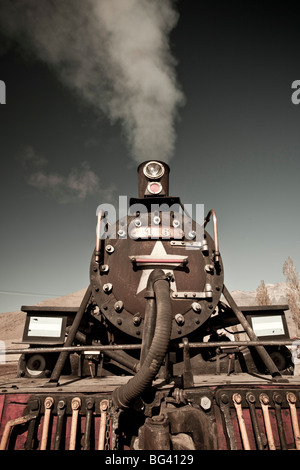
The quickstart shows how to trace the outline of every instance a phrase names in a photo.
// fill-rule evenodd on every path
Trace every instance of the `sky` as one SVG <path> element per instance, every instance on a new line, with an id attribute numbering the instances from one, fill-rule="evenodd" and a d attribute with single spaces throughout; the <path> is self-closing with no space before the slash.
<path id="1" fill-rule="evenodd" d="M 204 212 L 215 209 L 218 219 L 220 250 L 224 265 L 225 283 L 229 290 L 255 290 L 262 280 L 272 284 L 285 280 L 281 268 L 290 255 L 299 273 L 300 267 L 300 191 L 299 187 L 300 153 L 300 105 L 292 103 L 293 83 L 300 78 L 300 31 L 297 17 L 288 6 L 241 2 L 239 7 L 228 2 L 164 1 L 110 0 L 114 10 L 105 9 L 105 0 L 86 0 L 98 10 L 73 9 L 73 23 L 66 24 L 70 16 L 64 8 L 69 2 L 25 0 L 11 2 L 27 12 L 30 5 L 40 6 L 32 17 L 13 12 L 7 0 L 2 0 L 0 11 L 0 79 L 6 87 L 5 104 L 0 104 L 0 182 L 1 232 L 0 255 L 0 312 L 16 311 L 21 307 L 80 290 L 88 285 L 90 259 L 95 245 L 96 209 L 102 203 L 117 203 L 119 195 L 137 196 L 137 164 L 147 158 L 167 160 L 170 167 L 170 195 L 179 196 L 184 204 L 204 204 Z M 94 34 L 86 35 L 86 23 Z M 126 3 L 129 10 L 119 11 Z"/>

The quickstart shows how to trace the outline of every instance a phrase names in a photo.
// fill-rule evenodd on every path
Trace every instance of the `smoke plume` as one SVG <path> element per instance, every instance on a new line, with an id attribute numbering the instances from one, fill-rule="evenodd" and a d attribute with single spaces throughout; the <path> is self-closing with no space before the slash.
<path id="1" fill-rule="evenodd" d="M 70 87 L 97 110 L 105 113 L 112 123 L 121 122 L 130 151 L 134 159 L 138 162 L 156 158 L 167 162 L 172 155 L 176 139 L 175 126 L 178 107 L 184 103 L 184 97 L 177 82 L 175 71 L 176 63 L 169 46 L 169 36 L 179 17 L 171 0 L 0 0 L 0 23 L 2 31 L 7 35 L 16 39 L 55 69 L 62 81 Z"/>

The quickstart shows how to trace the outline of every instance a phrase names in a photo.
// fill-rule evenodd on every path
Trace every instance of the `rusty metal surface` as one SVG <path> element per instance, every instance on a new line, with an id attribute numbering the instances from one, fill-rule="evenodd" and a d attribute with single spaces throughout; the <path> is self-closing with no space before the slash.
<path id="1" fill-rule="evenodd" d="M 172 244 L 170 240 L 159 239 L 155 240 L 135 240 L 130 238 L 105 241 L 104 257 L 98 265 L 94 254 L 91 261 L 90 276 L 94 297 L 102 312 L 112 325 L 138 340 L 143 336 L 143 322 L 146 303 L 145 299 L 147 276 L 155 266 L 135 266 L 130 259 L 153 254 L 157 258 L 156 252 L 164 251 L 164 256 L 178 256 L 187 257 L 188 261 L 186 265 L 175 267 L 167 263 L 163 268 L 165 272 L 171 271 L 174 277 L 174 281 L 171 285 L 172 307 L 174 318 L 171 339 L 176 339 L 187 335 L 201 326 L 211 315 L 216 307 L 221 295 L 223 284 L 223 268 L 221 260 L 219 270 L 214 269 L 208 270 L 205 266 L 213 266 L 213 259 L 214 243 L 210 236 L 206 234 L 208 251 L 190 249 Z M 178 325 L 175 320 L 176 314 L 181 314 L 184 318 L 183 324 Z M 211 289 L 206 296 L 201 294 L 201 298 L 197 299 L 197 292 L 204 292 L 208 285 Z M 200 311 L 195 311 L 191 306 L 196 300 L 201 306 Z M 138 324 L 133 321 L 133 317 L 138 317 L 142 320 Z M 115 310 L 118 303 L 122 306 L 119 310 Z M 174 296 L 178 290 L 183 295 Z M 190 291 L 190 296 L 183 294 Z M 107 251 L 108 246 L 113 248 Z"/>

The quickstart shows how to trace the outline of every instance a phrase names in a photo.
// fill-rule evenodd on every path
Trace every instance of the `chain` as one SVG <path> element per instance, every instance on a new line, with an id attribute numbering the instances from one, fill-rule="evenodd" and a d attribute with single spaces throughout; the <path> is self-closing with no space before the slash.
<path id="1" fill-rule="evenodd" d="M 105 439 L 104 450 L 110 450 L 110 423 L 111 425 L 110 415 L 111 414 L 107 413 L 106 422 Z"/>

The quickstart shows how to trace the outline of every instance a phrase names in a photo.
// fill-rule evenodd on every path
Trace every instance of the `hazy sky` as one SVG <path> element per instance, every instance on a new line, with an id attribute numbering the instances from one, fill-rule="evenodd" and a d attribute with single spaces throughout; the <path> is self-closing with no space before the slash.
<path id="1" fill-rule="evenodd" d="M 300 78 L 299 46 L 300 38 L 299 20 L 287 6 L 270 4 L 269 8 L 241 1 L 239 9 L 223 2 L 177 1 L 178 21 L 161 10 L 157 18 L 166 24 L 170 52 L 177 63 L 168 60 L 168 48 L 161 47 L 158 64 L 165 64 L 166 72 L 175 71 L 169 82 L 158 82 L 161 95 L 151 102 L 156 108 L 169 109 L 171 114 L 185 95 L 185 104 L 179 107 L 174 131 L 166 120 L 161 136 L 147 124 L 142 130 L 156 136 L 152 159 L 158 158 L 159 147 L 164 148 L 166 136 L 172 151 L 170 181 L 170 195 L 181 197 L 183 204 L 204 203 L 206 212 L 213 208 L 218 215 L 220 247 L 225 269 L 225 283 L 229 289 L 254 290 L 263 279 L 266 283 L 283 282 L 282 265 L 289 255 L 300 272 L 299 172 L 300 168 L 300 106 L 292 103 L 292 83 Z M 104 113 L 107 103 L 99 93 L 101 112 L 92 105 L 94 94 L 86 100 L 72 89 L 57 71 L 52 55 L 36 51 L 30 42 L 26 43 L 17 18 L 10 15 L 12 26 L 0 35 L 0 79 L 6 83 L 6 104 L 0 106 L 1 174 L 0 312 L 17 310 L 24 304 L 30 305 L 50 297 L 67 294 L 86 287 L 89 281 L 89 264 L 95 242 L 96 208 L 100 203 L 118 201 L 118 195 L 137 196 L 137 164 L 120 119 L 129 110 L 115 103 L 115 123 L 111 124 L 112 112 Z M 156 52 L 151 34 L 143 25 L 144 34 L 150 34 L 144 42 L 138 39 L 141 32 L 129 29 L 128 34 L 136 33 L 137 60 Z M 82 61 L 93 60 L 94 52 L 100 61 L 105 44 L 95 41 L 82 55 Z M 64 24 L 64 18 L 57 13 L 49 21 L 53 41 Z M 123 18 L 117 14 L 107 20 L 126 35 Z M 100 83 L 106 72 L 103 88 L 110 86 L 108 73 L 99 66 L 98 71 Z M 135 78 L 147 83 L 147 63 L 144 75 L 133 68 Z M 91 91 L 87 73 L 80 76 L 82 86 Z M 122 60 L 130 67 L 138 63 L 122 52 Z M 136 139 L 134 148 L 143 153 L 144 142 Z M 79 80 L 75 69 L 68 68 L 68 79 L 74 75 Z M 48 29 L 45 14 L 39 30 Z M 139 104 L 136 95 L 127 89 L 135 104 Z M 152 116 L 151 111 L 138 107 L 142 114 Z M 118 90 L 126 86 L 119 75 Z M 68 51 L 68 43 L 64 41 L 64 51 Z M 88 41 L 81 35 L 79 43 Z M 150 89 L 155 79 L 146 84 Z M 175 95 L 168 92 L 173 85 Z"/>

